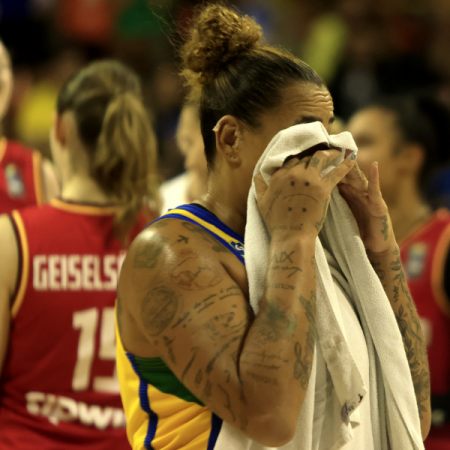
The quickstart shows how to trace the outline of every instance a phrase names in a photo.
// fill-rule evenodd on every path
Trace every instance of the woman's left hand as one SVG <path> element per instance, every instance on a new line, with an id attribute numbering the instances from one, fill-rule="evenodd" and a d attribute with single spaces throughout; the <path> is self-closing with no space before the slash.
<path id="1" fill-rule="evenodd" d="M 370 168 L 369 181 L 356 164 L 346 177 L 337 185 L 342 196 L 347 202 L 357 222 L 362 240 L 367 250 L 374 253 L 383 253 L 395 249 L 397 246 L 387 206 L 382 196 L 379 183 L 378 163 L 373 162 Z"/>

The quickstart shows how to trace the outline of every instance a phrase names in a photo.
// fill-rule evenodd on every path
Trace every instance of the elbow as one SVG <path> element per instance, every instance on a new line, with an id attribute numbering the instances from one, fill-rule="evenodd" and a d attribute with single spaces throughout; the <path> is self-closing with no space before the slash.
<path id="1" fill-rule="evenodd" d="M 260 444 L 267 447 L 280 447 L 290 442 L 294 438 L 296 431 L 296 420 L 291 420 L 287 417 L 279 414 L 269 414 L 249 420 L 248 432 L 247 435 Z"/>

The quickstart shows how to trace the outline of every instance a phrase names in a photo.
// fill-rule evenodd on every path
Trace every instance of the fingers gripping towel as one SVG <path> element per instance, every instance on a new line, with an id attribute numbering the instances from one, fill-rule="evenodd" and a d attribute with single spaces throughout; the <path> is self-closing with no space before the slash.
<path id="1" fill-rule="evenodd" d="M 352 440 L 352 428 L 359 423 L 359 406 L 370 389 L 373 438 L 375 449 L 388 450 L 419 450 L 424 448 L 421 437 L 420 424 L 411 376 L 400 333 L 390 303 L 378 278 L 369 262 L 354 218 L 346 202 L 334 188 L 327 217 L 320 235 L 316 242 L 317 286 L 317 334 L 315 356 L 308 389 L 299 418 L 295 438 L 282 448 L 286 450 L 309 450 L 322 449 L 314 434 L 315 376 L 318 351 L 322 354 L 331 377 L 334 389 L 341 405 L 341 426 L 333 447 L 326 450 L 337 450 Z M 271 177 L 283 164 L 289 156 L 297 155 L 319 144 L 343 150 L 341 156 L 324 169 L 322 176 L 343 161 L 345 149 L 358 150 L 351 135 L 346 132 L 336 135 L 329 135 L 320 121 L 291 127 L 278 133 L 272 140 L 256 165 L 254 176 L 260 172 L 268 185 Z M 257 206 L 254 182 L 248 197 L 247 222 L 245 234 L 245 258 L 250 290 L 250 303 L 256 314 L 262 296 L 270 241 L 270 235 Z M 338 272 L 359 315 L 368 346 L 370 386 L 365 386 L 358 365 L 358 361 L 349 349 L 343 330 L 344 326 L 337 301 L 331 272 Z M 259 450 L 265 448 L 252 441 L 225 423 L 217 444 L 217 449 L 249 450 Z M 330 257 L 336 263 L 334 268 L 329 263 Z"/>

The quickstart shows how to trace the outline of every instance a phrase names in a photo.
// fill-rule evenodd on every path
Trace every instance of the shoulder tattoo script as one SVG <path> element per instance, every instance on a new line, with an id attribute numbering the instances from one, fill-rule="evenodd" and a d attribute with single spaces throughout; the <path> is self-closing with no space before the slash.
<path id="1" fill-rule="evenodd" d="M 178 300 L 176 294 L 172 291 L 164 286 L 160 286 L 154 288 L 148 292 L 141 304 L 141 317 L 146 330 L 152 336 L 156 336 L 166 329 L 173 319 L 177 311 L 178 305 Z"/>

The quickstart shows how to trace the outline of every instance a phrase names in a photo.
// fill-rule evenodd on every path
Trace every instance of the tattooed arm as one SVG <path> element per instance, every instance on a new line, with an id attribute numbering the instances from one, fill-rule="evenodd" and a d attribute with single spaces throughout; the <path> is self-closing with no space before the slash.
<path id="1" fill-rule="evenodd" d="M 431 423 L 430 380 L 426 346 L 418 314 L 413 300 L 408 288 L 402 266 L 399 249 L 396 245 L 392 250 L 379 254 L 368 252 L 369 259 L 383 285 L 392 307 L 402 336 L 406 354 L 410 369 L 416 397 L 421 425 L 423 440 L 428 434 Z M 390 223 L 386 228 L 385 233 L 391 233 Z"/>
<path id="2" fill-rule="evenodd" d="M 236 257 L 199 226 L 175 219 L 162 220 L 143 232 L 130 248 L 121 272 L 119 285 L 118 324 L 125 350 L 142 357 L 160 357 L 191 392 L 221 418 L 244 432 L 250 437 L 266 446 L 279 447 L 292 439 L 308 385 L 315 345 L 315 240 L 323 222 L 334 181 L 343 177 L 353 164 L 347 161 L 333 171 L 334 178 L 321 179 L 318 165 L 308 168 L 294 160 L 283 168 L 265 192 L 257 188 L 260 207 L 272 234 L 264 291 L 258 314 L 254 317 L 248 302 L 248 287 L 244 267 L 236 264 Z M 321 165 L 337 156 L 333 152 L 318 152 Z"/>
<path id="3" fill-rule="evenodd" d="M 371 168 L 368 181 L 356 165 L 344 181 L 349 184 L 340 185 L 340 191 L 350 206 L 358 224 L 361 236 L 366 248 L 369 259 L 383 286 L 393 309 L 401 333 L 406 354 L 410 369 L 416 397 L 421 426 L 422 438 L 425 439 L 428 434 L 431 423 L 430 388 L 430 380 L 426 348 L 419 318 L 404 275 L 399 250 L 393 232 L 387 207 L 382 197 L 379 185 L 378 166 L 374 163 Z"/>
<path id="4" fill-rule="evenodd" d="M 314 242 L 290 241 L 271 245 L 271 259 L 268 266 L 264 298 L 259 312 L 255 318 L 249 307 L 246 280 L 236 270 L 236 257 L 197 225 L 169 219 L 165 227 L 158 230 L 147 229 L 131 246 L 123 266 L 119 283 L 118 322 L 122 339 L 126 350 L 143 357 L 161 357 L 173 372 L 191 392 L 221 418 L 244 432 L 253 439 L 267 446 L 280 446 L 291 440 L 307 387 L 314 349 L 315 321 L 315 281 Z M 138 327 L 141 339 L 132 337 Z"/>

